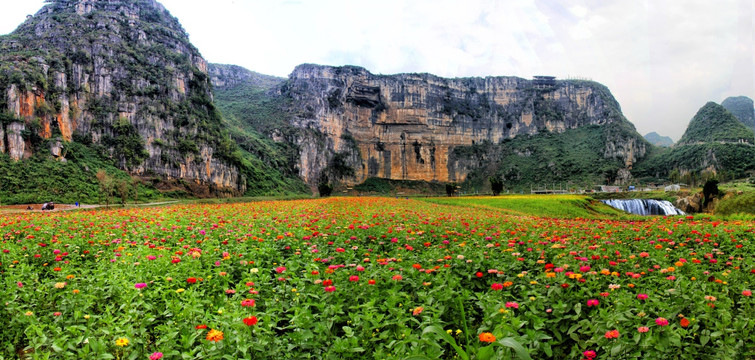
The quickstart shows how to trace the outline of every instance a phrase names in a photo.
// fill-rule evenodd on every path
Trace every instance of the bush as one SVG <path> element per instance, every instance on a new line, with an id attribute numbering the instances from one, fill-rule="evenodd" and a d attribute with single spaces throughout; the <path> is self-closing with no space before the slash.
<path id="1" fill-rule="evenodd" d="M 322 182 L 318 185 L 318 190 L 321 198 L 322 197 L 326 197 L 330 196 L 333 190 L 333 186 L 328 183 Z"/>

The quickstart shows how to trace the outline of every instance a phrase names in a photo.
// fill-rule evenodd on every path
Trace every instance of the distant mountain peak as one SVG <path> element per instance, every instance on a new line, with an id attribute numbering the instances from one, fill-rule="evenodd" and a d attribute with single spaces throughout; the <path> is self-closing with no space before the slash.
<path id="1" fill-rule="evenodd" d="M 746 96 L 739 96 L 735 97 L 728 97 L 720 104 L 734 115 L 742 124 L 755 131 L 755 108 L 753 100 Z"/>
<path id="2" fill-rule="evenodd" d="M 647 141 L 656 146 L 663 147 L 669 147 L 674 144 L 674 140 L 667 136 L 663 136 L 655 132 L 651 132 L 643 136 Z"/>

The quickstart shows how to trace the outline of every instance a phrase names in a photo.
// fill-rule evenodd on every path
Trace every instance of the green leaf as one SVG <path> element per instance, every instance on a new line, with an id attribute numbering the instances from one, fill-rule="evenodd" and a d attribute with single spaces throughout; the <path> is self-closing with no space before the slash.
<path id="1" fill-rule="evenodd" d="M 528 350 L 524 348 L 521 344 L 512 338 L 508 337 L 499 340 L 493 344 L 498 344 L 501 346 L 507 347 L 513 349 L 519 359 L 526 360 L 531 360 Z"/>
<path id="2" fill-rule="evenodd" d="M 709 340 L 709 336 L 701 335 L 700 338 L 701 345 L 703 345 L 703 346 L 707 344 Z"/>
<path id="3" fill-rule="evenodd" d="M 438 325 L 433 325 L 425 328 L 422 333 L 423 337 L 427 333 L 433 333 L 437 335 L 446 342 L 453 347 L 457 354 L 460 358 L 465 360 L 469 360 L 469 357 L 465 351 L 461 347 L 457 345 L 456 341 L 445 331 Z"/>
<path id="4" fill-rule="evenodd" d="M 610 352 L 612 357 L 616 357 L 617 356 L 621 353 L 622 349 L 622 345 L 621 344 L 617 344 L 611 348 Z"/>

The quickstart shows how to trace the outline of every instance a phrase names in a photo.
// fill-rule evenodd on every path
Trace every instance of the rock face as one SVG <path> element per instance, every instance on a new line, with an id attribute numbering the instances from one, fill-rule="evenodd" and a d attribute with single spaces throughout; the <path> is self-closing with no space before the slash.
<path id="1" fill-rule="evenodd" d="M 0 150 L 16 160 L 27 158 L 35 152 L 59 148 L 40 146 L 42 142 L 59 138 L 66 142 L 78 141 L 101 146 L 121 167 L 133 174 L 190 180 L 223 192 L 239 193 L 244 191 L 245 183 L 232 156 L 233 147 L 222 136 L 222 119 L 214 107 L 206 62 L 188 40 L 188 36 L 175 19 L 155 0 L 52 0 L 11 34 L 0 39 L 0 111 L 6 112 L 0 125 Z"/>
<path id="2" fill-rule="evenodd" d="M 370 177 L 410 180 L 446 181 L 463 181 L 470 170 L 469 164 L 451 159 L 453 150 L 458 147 L 482 143 L 496 143 L 519 136 L 561 132 L 590 125 L 603 126 L 625 120 L 616 101 L 605 87 L 597 83 L 581 81 L 558 81 L 543 86 L 530 80 L 514 77 L 496 77 L 447 79 L 428 74 L 375 75 L 360 67 L 335 67 L 306 64 L 297 67 L 280 89 L 280 95 L 291 99 L 292 124 L 303 131 L 296 141 L 300 151 L 300 175 L 311 186 L 324 179 L 344 181 L 348 184 L 359 183 Z M 646 153 L 646 143 L 633 129 L 627 132 L 607 130 L 603 135 L 606 140 L 602 153 L 604 157 L 617 159 L 628 169 Z"/>

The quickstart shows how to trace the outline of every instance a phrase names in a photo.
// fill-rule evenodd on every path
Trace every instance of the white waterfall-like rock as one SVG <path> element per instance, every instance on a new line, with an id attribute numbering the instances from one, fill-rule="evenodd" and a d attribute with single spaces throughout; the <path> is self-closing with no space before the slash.
<path id="1" fill-rule="evenodd" d="M 612 199 L 610 200 L 602 200 L 602 202 L 610 206 L 632 214 L 643 215 L 684 215 L 685 213 L 672 205 L 669 201 L 650 199 Z"/>

